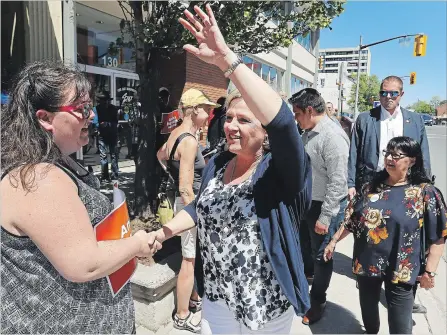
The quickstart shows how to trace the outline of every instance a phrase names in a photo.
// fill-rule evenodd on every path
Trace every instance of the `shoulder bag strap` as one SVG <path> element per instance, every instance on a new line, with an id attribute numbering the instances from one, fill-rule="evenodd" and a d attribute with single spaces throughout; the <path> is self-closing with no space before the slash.
<path id="1" fill-rule="evenodd" d="M 171 167 L 173 158 L 174 158 L 175 153 L 180 142 L 185 138 L 189 136 L 195 137 L 190 133 L 182 133 L 176 140 L 172 148 L 172 150 L 169 156 L 167 163 L 168 172 Z"/>

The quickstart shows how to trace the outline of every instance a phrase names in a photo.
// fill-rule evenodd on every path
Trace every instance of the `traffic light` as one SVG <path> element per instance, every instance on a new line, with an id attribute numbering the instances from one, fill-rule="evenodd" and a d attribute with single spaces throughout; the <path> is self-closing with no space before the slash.
<path id="1" fill-rule="evenodd" d="M 319 59 L 319 69 L 322 70 L 323 68 L 323 63 L 324 59 L 323 56 L 320 56 Z"/>
<path id="2" fill-rule="evenodd" d="M 421 56 L 425 56 L 426 54 L 427 35 L 419 35 L 415 37 L 414 46 L 414 50 L 413 55 L 417 57 Z"/>
<path id="3" fill-rule="evenodd" d="M 410 75 L 410 85 L 414 85 L 416 82 L 416 72 L 411 72 Z"/>

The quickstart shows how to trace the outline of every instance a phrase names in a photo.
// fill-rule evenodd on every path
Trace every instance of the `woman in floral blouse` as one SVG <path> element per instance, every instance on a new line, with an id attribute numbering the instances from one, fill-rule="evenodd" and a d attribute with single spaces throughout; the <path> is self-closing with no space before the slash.
<path id="1" fill-rule="evenodd" d="M 385 292 L 388 308 L 389 333 L 394 334 L 412 334 L 412 308 L 414 300 L 413 287 L 418 281 L 423 289 L 434 288 L 436 271 L 439 261 L 444 249 L 445 238 L 447 234 L 446 209 L 441 196 L 425 174 L 420 145 L 410 137 L 395 137 L 389 142 L 385 151 L 385 169 L 378 174 L 372 183 L 365 185 L 364 189 L 350 201 L 346 210 L 344 223 L 325 250 L 325 259 L 331 259 L 336 243 L 352 232 L 355 239 L 353 257 L 353 273 L 357 275 L 362 316 L 366 333 L 375 334 L 379 332 L 380 324 L 378 307 L 382 283 L 385 282 Z"/>

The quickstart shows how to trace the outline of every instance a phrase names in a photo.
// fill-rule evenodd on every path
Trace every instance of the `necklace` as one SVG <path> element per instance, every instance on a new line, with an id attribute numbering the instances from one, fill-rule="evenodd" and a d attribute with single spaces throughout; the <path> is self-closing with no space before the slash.
<path id="1" fill-rule="evenodd" d="M 238 186 L 241 185 L 250 178 L 251 174 L 255 171 L 255 167 L 256 167 L 260 160 L 258 157 L 251 168 L 247 171 L 252 170 L 249 177 L 247 179 L 236 185 L 232 185 L 230 184 L 233 180 L 236 166 L 237 162 L 237 156 L 236 156 L 234 161 L 234 165 L 233 165 L 229 183 L 226 185 L 229 187 L 228 194 L 225 201 L 225 209 L 226 207 L 224 218 L 223 216 L 222 232 L 225 237 L 228 237 L 232 230 L 230 226 L 230 221 L 229 223 L 228 218 L 231 209 L 232 209 L 233 205 L 232 203 L 229 207 L 229 200 L 232 196 L 233 188 L 233 186 L 236 190 Z M 237 192 L 237 189 L 236 191 L 233 192 Z"/>
<path id="2" fill-rule="evenodd" d="M 236 155 L 234 162 L 232 170 L 230 177 L 229 185 L 233 180 L 234 174 L 237 161 L 237 157 Z"/>
<path id="3" fill-rule="evenodd" d="M 226 209 L 225 214 L 223 218 L 223 225 L 222 232 L 227 238 L 231 230 L 230 228 L 230 224 L 228 221 L 228 217 L 232 206 L 228 206 L 228 203 L 230 198 L 232 194 L 232 187 L 235 186 L 230 184 L 233 180 L 236 165 L 237 161 L 237 157 L 236 155 L 234 162 L 231 173 L 229 183 L 227 184 L 228 188 L 228 194 L 225 201 L 225 207 Z M 223 179 L 222 177 L 222 181 L 223 183 Z M 224 186 L 225 188 L 225 183 Z"/>

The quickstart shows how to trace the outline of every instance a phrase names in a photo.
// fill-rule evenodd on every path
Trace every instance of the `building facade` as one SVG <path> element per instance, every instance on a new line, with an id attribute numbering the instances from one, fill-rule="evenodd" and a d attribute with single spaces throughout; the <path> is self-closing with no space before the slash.
<path id="1" fill-rule="evenodd" d="M 138 76 L 135 72 L 135 63 L 130 49 L 122 48 L 111 51 L 110 46 L 117 38 L 121 37 L 120 22 L 123 17 L 122 10 L 117 2 L 63 0 L 65 1 L 24 1 L 18 2 L 2 1 L 2 89 L 7 89 L 9 81 L 19 68 L 27 62 L 44 59 L 69 60 L 78 65 L 88 76 L 96 90 L 109 90 L 116 105 L 120 104 L 120 98 L 126 87 L 134 89 L 138 84 Z M 226 94 L 228 82 L 219 71 L 215 71 L 190 55 L 182 54 L 173 57 L 168 64 L 162 64 L 162 85 L 172 90 L 171 103 L 176 104 L 184 90 L 196 84 L 214 99 Z M 292 75 L 290 84 L 292 94 L 302 88 L 314 86 L 317 78 L 316 57 L 318 53 L 319 31 L 297 37 L 293 43 Z M 244 56 L 244 62 L 253 70 L 279 91 L 285 91 L 285 74 L 287 55 L 287 48 L 280 48 L 270 53 Z"/>
<path id="2" fill-rule="evenodd" d="M 355 83 L 356 77 L 352 78 L 352 75 L 357 73 L 358 61 L 358 47 L 342 48 L 319 49 L 319 70 L 317 83 L 316 87 L 320 92 L 325 100 L 333 103 L 334 107 L 338 108 L 340 112 L 352 114 L 353 112 L 350 108 L 347 102 L 350 96 L 352 88 Z M 360 73 L 365 73 L 370 75 L 371 61 L 371 53 L 368 48 L 361 51 Z M 340 97 L 340 88 L 342 91 L 342 97 Z"/>

